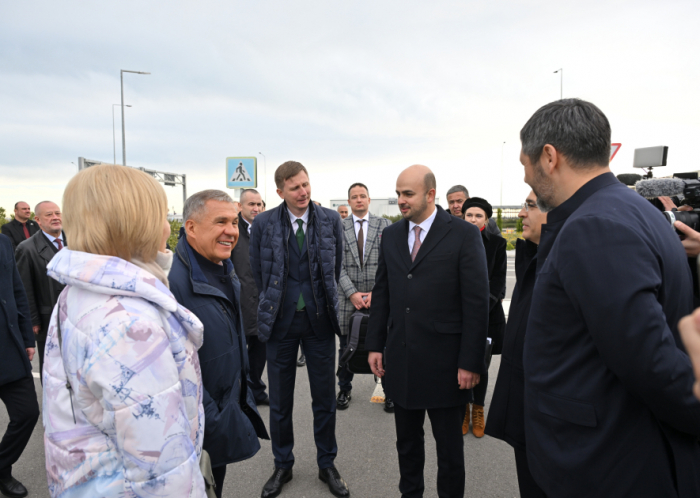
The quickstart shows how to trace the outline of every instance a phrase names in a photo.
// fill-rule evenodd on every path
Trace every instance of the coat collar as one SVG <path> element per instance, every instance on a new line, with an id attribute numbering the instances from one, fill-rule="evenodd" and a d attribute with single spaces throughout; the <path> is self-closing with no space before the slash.
<path id="1" fill-rule="evenodd" d="M 52 242 L 48 240 L 42 231 L 40 230 L 31 237 L 37 249 L 37 252 L 43 260 L 44 259 L 47 264 L 55 256 L 58 251 L 58 249 L 54 246 Z M 66 234 L 62 233 L 63 239 L 65 242 L 65 235 Z"/>
<path id="2" fill-rule="evenodd" d="M 578 190 L 567 200 L 549 212 L 547 216 L 547 224 L 556 224 L 567 219 L 590 197 L 601 188 L 609 186 L 619 182 L 613 173 L 609 172 L 597 176 L 590 180 Z"/>
<path id="3" fill-rule="evenodd" d="M 430 253 L 447 234 L 451 230 L 451 226 L 453 216 L 449 214 L 440 206 L 436 205 L 437 213 L 428 233 L 420 248 L 416 257 L 415 261 L 411 261 L 410 252 L 408 248 L 408 240 L 409 224 L 408 220 L 401 220 L 402 228 L 401 232 L 403 236 L 396 239 L 399 245 L 398 249 L 402 259 L 408 268 L 412 270 L 416 266 Z"/>

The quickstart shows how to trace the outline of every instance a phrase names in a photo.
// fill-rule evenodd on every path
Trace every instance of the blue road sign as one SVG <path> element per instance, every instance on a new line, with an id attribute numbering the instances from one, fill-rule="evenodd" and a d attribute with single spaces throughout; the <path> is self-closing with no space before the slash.
<path id="1" fill-rule="evenodd" d="M 226 162 L 227 188 L 257 188 L 257 157 L 227 157 Z"/>

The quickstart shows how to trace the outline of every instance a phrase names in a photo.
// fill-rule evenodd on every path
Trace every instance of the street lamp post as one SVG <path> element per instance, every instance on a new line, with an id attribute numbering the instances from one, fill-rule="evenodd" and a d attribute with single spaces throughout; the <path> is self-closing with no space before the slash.
<path id="1" fill-rule="evenodd" d="M 113 126 L 113 153 L 114 155 L 113 164 L 116 164 L 116 147 L 115 128 L 114 111 L 114 107 L 122 104 L 113 104 L 112 108 Z M 130 105 L 125 105 L 125 107 L 133 107 Z"/>
<path id="2" fill-rule="evenodd" d="M 120 70 L 121 90 L 121 103 L 122 125 L 122 145 L 123 161 L 123 165 L 126 166 L 125 145 L 125 133 L 124 110 L 124 102 L 123 79 L 123 73 L 127 72 L 128 73 L 141 74 L 146 75 L 150 75 L 150 72 L 145 72 L 126 70 Z"/>
<path id="3" fill-rule="evenodd" d="M 500 186 L 500 205 L 502 209 L 503 207 L 503 200 L 502 196 L 503 190 L 503 169 L 504 147 L 506 143 L 505 140 L 502 144 L 501 157 L 501 168 L 500 181 L 501 179 Z"/>
<path id="4" fill-rule="evenodd" d="M 266 156 L 261 152 L 258 153 L 263 156 L 264 160 L 264 174 L 263 178 L 265 183 L 264 182 L 263 199 L 267 198 L 266 197 Z"/>
<path id="5" fill-rule="evenodd" d="M 554 74 L 559 73 L 560 75 L 560 100 L 563 99 L 563 68 L 557 69 L 559 70 L 554 71 Z"/>

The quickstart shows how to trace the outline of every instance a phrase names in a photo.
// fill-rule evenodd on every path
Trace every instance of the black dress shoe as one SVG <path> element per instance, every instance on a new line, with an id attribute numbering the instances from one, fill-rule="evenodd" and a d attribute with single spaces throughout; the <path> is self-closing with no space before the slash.
<path id="1" fill-rule="evenodd" d="M 0 479 L 0 492 L 5 496 L 13 498 L 17 498 L 26 497 L 28 494 L 28 490 L 17 480 L 13 476 L 5 479 Z"/>
<path id="2" fill-rule="evenodd" d="M 306 359 L 304 354 L 301 354 L 299 358 L 298 357 L 297 365 L 298 367 L 302 367 L 306 365 Z"/>
<path id="3" fill-rule="evenodd" d="M 344 481 L 335 467 L 330 467 L 328 468 L 319 470 L 319 479 L 325 483 L 327 483 L 330 491 L 334 496 L 342 498 L 348 498 L 350 494 L 347 484 Z"/>
<path id="4" fill-rule="evenodd" d="M 387 398 L 385 398 L 384 411 L 388 413 L 394 413 L 394 403 L 391 399 Z"/>
<path id="5" fill-rule="evenodd" d="M 292 469 L 275 468 L 273 473 L 264 486 L 262 491 L 261 498 L 272 498 L 276 497 L 280 494 L 285 483 L 291 481 L 293 476 Z"/>
<path id="6" fill-rule="evenodd" d="M 266 405 L 269 406 L 269 398 L 268 396 L 264 396 L 266 397 L 259 400 L 256 400 L 256 406 Z"/>
<path id="7" fill-rule="evenodd" d="M 350 391 L 341 390 L 337 396 L 337 409 L 342 410 L 347 409 L 352 398 Z"/>

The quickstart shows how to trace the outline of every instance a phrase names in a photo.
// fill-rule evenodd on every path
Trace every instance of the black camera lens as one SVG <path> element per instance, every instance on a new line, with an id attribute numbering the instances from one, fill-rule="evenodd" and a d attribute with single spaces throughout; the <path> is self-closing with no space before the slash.
<path id="1" fill-rule="evenodd" d="M 696 231 L 700 231 L 700 214 L 696 211 L 665 211 L 663 213 L 667 220 L 673 225 L 675 221 L 679 221 L 683 223 L 692 229 Z"/>

